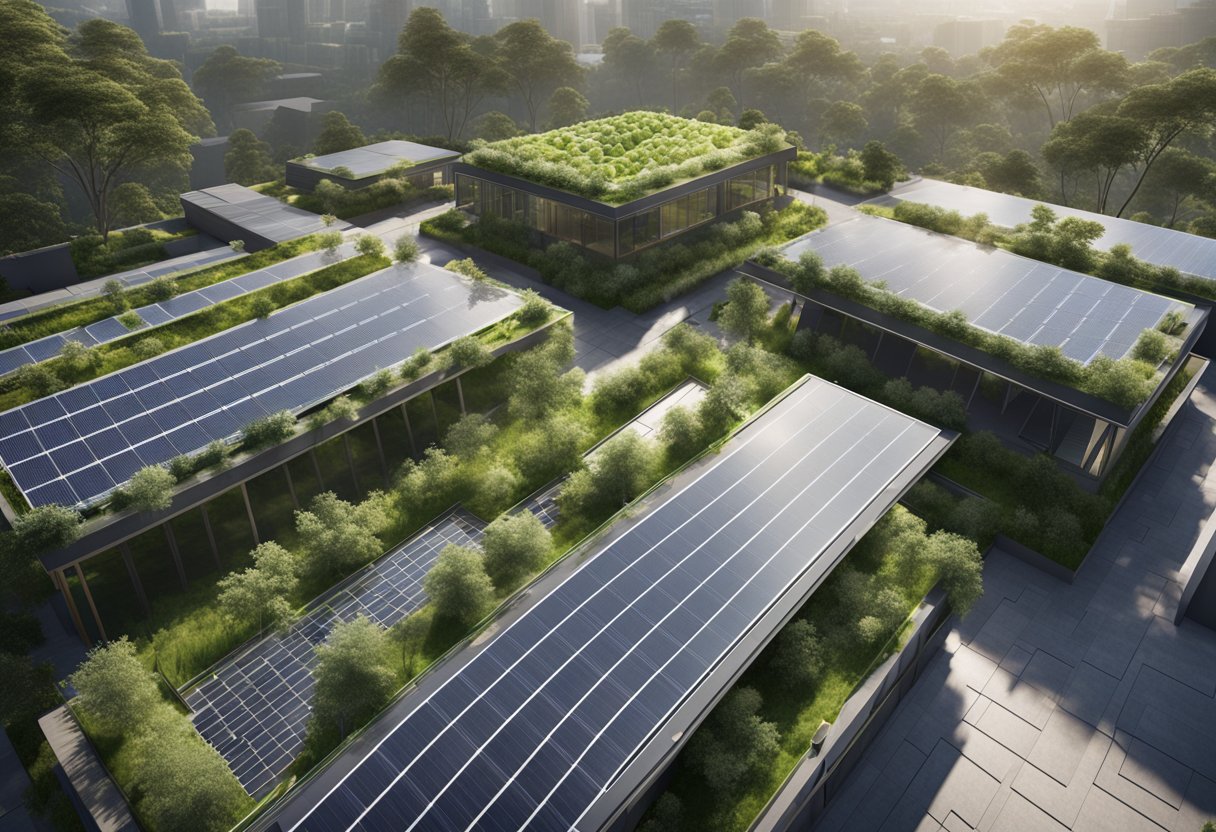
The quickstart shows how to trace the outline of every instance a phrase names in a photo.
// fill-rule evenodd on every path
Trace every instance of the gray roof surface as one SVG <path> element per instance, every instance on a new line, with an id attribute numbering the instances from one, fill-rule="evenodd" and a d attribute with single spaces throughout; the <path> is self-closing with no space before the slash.
<path id="1" fill-rule="evenodd" d="M 972 324 L 1028 344 L 1058 346 L 1069 357 L 1086 364 L 1100 354 L 1119 360 L 1130 352 L 1143 329 L 1155 327 L 1166 313 L 1174 309 L 1186 314 L 1193 308 L 1188 304 L 966 241 L 890 220 L 861 215 L 804 236 L 782 248 L 781 254 L 795 261 L 804 251 L 816 251 L 827 266 L 847 265 L 856 268 L 867 281 L 885 281 L 888 290 L 939 312 L 963 311 Z"/>
<path id="2" fill-rule="evenodd" d="M 1153 264 L 1172 267 L 1182 272 L 1204 278 L 1216 279 L 1216 240 L 1176 230 L 996 192 L 934 180 L 919 180 L 877 201 L 884 202 L 907 201 L 925 203 L 971 215 L 984 212 L 993 223 L 1007 228 L 1030 221 L 1032 207 L 1045 203 L 1060 217 L 1075 217 L 1100 223 L 1107 230 L 1095 243 L 1096 248 L 1107 250 L 1117 244 L 1130 244 L 1134 256 Z"/>
<path id="3" fill-rule="evenodd" d="M 181 194 L 181 201 L 235 224 L 260 237 L 276 242 L 282 242 L 326 230 L 322 216 L 286 204 L 275 198 L 237 184 L 227 184 Z M 335 228 L 349 227 L 345 222 Z"/>
<path id="4" fill-rule="evenodd" d="M 329 171 L 342 166 L 352 171 L 355 179 L 379 174 L 400 163 L 412 165 L 448 158 L 460 157 L 460 152 L 402 140 L 391 140 L 302 160 L 298 163 L 313 169 Z"/>

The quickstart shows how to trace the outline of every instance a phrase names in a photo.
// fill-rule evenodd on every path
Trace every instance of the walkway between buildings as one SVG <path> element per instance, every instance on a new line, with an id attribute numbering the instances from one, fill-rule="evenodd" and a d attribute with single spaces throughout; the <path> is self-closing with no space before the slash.
<path id="1" fill-rule="evenodd" d="M 1216 504 L 1216 373 L 1209 369 L 1162 439 L 1163 444 L 1095 545 L 1070 586 L 1002 552 L 993 551 L 985 563 L 985 596 L 966 620 L 955 624 L 943 649 L 862 758 L 815 827 L 816 831 L 937 830 L 1120 832 L 1197 831 L 1216 814 L 1216 633 L 1191 622 L 1172 624 L 1181 592 L 1179 571 Z"/>

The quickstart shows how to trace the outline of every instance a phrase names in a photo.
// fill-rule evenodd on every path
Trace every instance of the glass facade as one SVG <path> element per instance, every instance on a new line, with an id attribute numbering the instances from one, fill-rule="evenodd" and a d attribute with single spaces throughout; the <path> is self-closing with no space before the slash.
<path id="1" fill-rule="evenodd" d="M 520 189 L 493 183 L 466 173 L 457 173 L 455 179 L 457 207 L 474 215 L 500 217 L 519 222 L 552 238 L 573 243 L 609 257 L 626 256 L 713 220 L 722 214 L 771 199 L 776 191 L 777 165 L 769 165 L 717 184 L 709 186 L 616 221 L 610 220 L 555 200 L 531 194 Z"/>

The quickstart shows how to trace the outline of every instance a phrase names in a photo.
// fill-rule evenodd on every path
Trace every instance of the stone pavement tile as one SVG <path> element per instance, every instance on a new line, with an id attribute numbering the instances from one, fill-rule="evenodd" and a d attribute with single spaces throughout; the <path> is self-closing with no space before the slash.
<path id="1" fill-rule="evenodd" d="M 1058 658 L 1043 650 L 1037 650 L 1020 675 L 1021 680 L 1034 686 L 1057 702 L 1062 695 L 1073 672 L 1073 667 Z"/>
<path id="2" fill-rule="evenodd" d="M 974 827 L 969 825 L 956 814 L 951 812 L 941 826 L 945 832 L 972 832 Z"/>
<path id="3" fill-rule="evenodd" d="M 1140 617 L 1124 615 L 1105 615 L 1092 643 L 1084 656 L 1084 660 L 1116 678 L 1122 678 L 1139 646 L 1141 640 L 1148 627 L 1151 616 Z"/>
<path id="4" fill-rule="evenodd" d="M 886 818 L 881 829 L 896 832 L 914 828 L 921 818 L 927 813 L 941 824 L 952 811 L 970 825 L 977 824 L 998 786 L 998 782 L 969 760 L 950 744 L 943 741 L 935 747 L 901 798 Z"/>
<path id="5" fill-rule="evenodd" d="M 999 662 L 1018 638 L 1021 631 L 1030 620 L 1027 614 L 1017 609 L 1016 604 L 1006 599 L 1001 603 L 971 640 L 967 642 L 969 647 L 994 662 Z"/>
<path id="6" fill-rule="evenodd" d="M 1129 735 L 1122 731 L 1118 731 L 1095 780 L 1096 785 L 1134 810 L 1164 827 L 1168 828 L 1177 813 L 1176 808 L 1168 804 L 1135 782 L 1120 775 L 1120 770 L 1127 765 L 1126 750 L 1133 741 Z M 1186 777 L 1189 781 L 1190 770 L 1185 769 Z"/>
<path id="7" fill-rule="evenodd" d="M 912 729 L 918 725 L 925 715 L 924 709 L 905 699 L 880 732 L 878 736 L 866 751 L 863 759 L 880 769 L 888 765 Z"/>
<path id="8" fill-rule="evenodd" d="M 864 800 L 859 801 L 840 828 L 849 832 L 878 829 L 904 794 L 909 784 L 916 777 L 927 757 L 906 741 L 866 792 Z"/>
<path id="9" fill-rule="evenodd" d="M 1193 774 L 1184 797 L 1182 806 L 1175 819 L 1174 825 L 1170 827 L 1173 832 L 1193 832 L 1200 829 L 1206 821 L 1216 818 L 1216 783 L 1198 774 Z"/>
<path id="10" fill-rule="evenodd" d="M 1033 655 L 1033 651 L 1029 651 L 1017 645 L 1013 645 L 999 663 L 1001 668 L 1016 676 L 1020 676 Z"/>
<path id="11" fill-rule="evenodd" d="M 1015 753 L 1024 758 L 1028 756 L 1037 740 L 1040 733 L 1039 729 L 998 704 L 991 703 L 975 725 L 981 731 Z"/>
<path id="12" fill-rule="evenodd" d="M 1089 664 L 1082 661 L 1073 671 L 1057 703 L 1059 707 L 1090 724 L 1102 729 L 1101 720 L 1112 695 L 1118 684 L 1118 680 Z M 1113 730 L 1113 725 L 1108 728 Z"/>
<path id="13" fill-rule="evenodd" d="M 1160 827 L 1128 806 L 1099 788 L 1090 789 L 1076 822 L 1072 827 L 1072 832 L 1146 832 L 1160 832 Z"/>
<path id="14" fill-rule="evenodd" d="M 1021 762 L 1022 758 L 1006 747 L 973 726 L 966 723 L 959 723 L 944 739 L 954 746 L 969 760 L 999 782 L 1003 782 Z"/>
<path id="15" fill-rule="evenodd" d="M 1041 809 L 1016 792 L 1010 795 L 990 829 L 989 832 L 1066 832 L 1066 828 Z"/>
<path id="16" fill-rule="evenodd" d="M 998 668 L 981 691 L 981 693 L 1041 730 L 1045 725 L 1049 714 L 1054 708 L 1054 702 L 1038 689 L 1003 670 Z"/>
<path id="17" fill-rule="evenodd" d="M 830 802 L 814 821 L 816 832 L 845 832 L 850 829 L 850 817 L 858 806 L 866 800 L 871 785 L 882 775 L 881 768 L 871 764 L 868 750 L 857 766 L 852 769 L 845 779 L 842 789 L 832 797 Z"/>
<path id="18" fill-rule="evenodd" d="M 1209 780 L 1216 781 L 1216 739 L 1212 732 L 1216 726 L 1211 723 L 1202 726 L 1180 719 L 1172 713 L 1152 705 L 1147 705 L 1134 731 L 1134 735 L 1199 773 Z M 1170 702 L 1162 702 L 1162 708 L 1170 708 Z"/>
<path id="19" fill-rule="evenodd" d="M 1180 807 L 1192 774 L 1191 769 L 1138 739 L 1132 738 L 1124 760 L 1119 769 L 1120 776 L 1136 784 L 1176 809 Z"/>
<path id="20" fill-rule="evenodd" d="M 1178 609 L 1183 591 L 1183 587 L 1181 583 L 1171 580 L 1166 586 L 1153 609 L 1153 614 L 1168 621 L 1173 621 Z"/>
<path id="21" fill-rule="evenodd" d="M 1216 632 L 1188 620 L 1184 620 L 1182 626 L 1174 627 L 1169 620 L 1157 618 L 1150 625 L 1142 642 L 1138 658 L 1162 673 L 1210 698 L 1216 695 Z"/>
<path id="22" fill-rule="evenodd" d="M 967 712 L 964 717 L 964 722 L 976 727 L 992 701 L 981 695 Z"/>
<path id="23" fill-rule="evenodd" d="M 1014 778 L 1013 789 L 1064 825 L 1071 828 L 1075 822 L 1088 792 L 1093 788 L 1093 778 L 1097 775 L 1111 742 L 1111 738 L 1099 732 L 1093 732 L 1068 786 L 1064 786 L 1032 765 L 1023 765 Z"/>
<path id="24" fill-rule="evenodd" d="M 1027 759 L 1031 764 L 1063 785 L 1069 786 L 1091 737 L 1097 731 L 1094 727 L 1062 710 L 1055 710 L 1050 715 L 1045 726 Z"/>

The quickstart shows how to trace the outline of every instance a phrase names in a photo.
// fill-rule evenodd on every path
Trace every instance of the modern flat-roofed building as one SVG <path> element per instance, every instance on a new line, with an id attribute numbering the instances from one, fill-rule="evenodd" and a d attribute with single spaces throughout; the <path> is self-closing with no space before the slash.
<path id="1" fill-rule="evenodd" d="M 290 160 L 286 166 L 286 185 L 311 192 L 321 180 L 327 179 L 349 189 L 356 189 L 369 186 L 379 180 L 391 170 L 406 168 L 408 181 L 416 187 L 422 188 L 451 183 L 451 164 L 460 157 L 460 152 L 401 140 L 391 140 L 324 155 Z"/>
<path id="2" fill-rule="evenodd" d="M 660 113 L 640 112 L 590 121 L 540 134 L 508 139 L 474 150 L 453 166 L 457 207 L 474 215 L 500 217 L 524 224 L 544 239 L 566 241 L 611 258 L 623 258 L 724 217 L 772 203 L 786 187 L 788 163 L 796 157 L 796 149 L 777 136 L 728 126 L 704 123 Z"/>
<path id="3" fill-rule="evenodd" d="M 252 252 L 283 242 L 326 230 L 324 219 L 319 215 L 288 205 L 273 197 L 262 194 L 247 187 L 231 183 L 182 194 L 180 198 L 185 218 L 189 224 L 219 240 L 242 240 L 246 250 Z M 339 220 L 333 227 L 339 231 L 350 227 L 348 223 Z"/>
<path id="4" fill-rule="evenodd" d="M 322 772 L 257 821 L 254 828 L 298 832 L 416 829 L 596 830 L 633 828 L 664 772 L 696 729 L 738 678 L 864 535 L 949 447 L 954 436 L 816 377 L 806 376 L 739 431 L 716 453 L 682 474 L 589 550 L 574 571 L 546 592 L 533 592 L 520 613 L 454 655 L 439 672 L 430 674 Z"/>
<path id="5" fill-rule="evenodd" d="M 1030 372 L 1022 365 L 926 326 L 828 288 L 804 288 L 800 326 L 860 347 L 879 370 L 892 377 L 957 393 L 963 398 L 971 428 L 990 430 L 1022 450 L 1047 452 L 1083 476 L 1096 481 L 1107 473 L 1124 448 L 1130 434 L 1188 358 L 1206 323 L 1208 311 L 1193 305 L 890 220 L 860 216 L 803 236 L 779 250 L 776 260 L 747 261 L 741 271 L 757 279 L 789 289 L 786 264 L 794 263 L 806 252 L 815 252 L 827 267 L 852 266 L 869 283 L 881 282 L 899 303 L 909 301 L 931 313 L 962 312 L 968 324 L 991 335 L 1003 336 L 1011 348 L 1051 346 L 1082 366 L 1130 358 L 1144 330 L 1169 327 L 1177 337 L 1173 353 L 1154 367 L 1151 395 L 1135 404 L 1121 403 Z"/>

